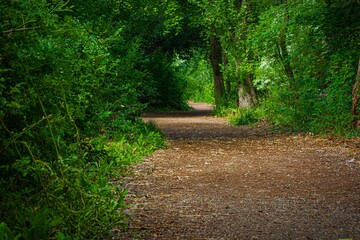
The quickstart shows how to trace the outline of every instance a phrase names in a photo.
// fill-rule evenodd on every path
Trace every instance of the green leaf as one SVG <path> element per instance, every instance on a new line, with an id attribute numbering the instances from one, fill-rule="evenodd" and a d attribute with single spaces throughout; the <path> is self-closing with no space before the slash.
<path id="1" fill-rule="evenodd" d="M 12 232 L 7 226 L 5 222 L 1 222 L 3 223 L 0 223 L 0 239 L 8 240 L 12 240 L 17 239 Z"/>

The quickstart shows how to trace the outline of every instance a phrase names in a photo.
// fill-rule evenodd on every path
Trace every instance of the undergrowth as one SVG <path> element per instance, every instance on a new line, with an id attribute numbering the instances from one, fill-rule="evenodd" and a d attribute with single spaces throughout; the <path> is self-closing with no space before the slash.
<path id="1" fill-rule="evenodd" d="M 229 119 L 231 124 L 236 125 L 252 125 L 260 121 L 261 117 L 260 114 L 257 109 L 243 108 L 245 109 L 238 109 L 232 113 L 234 114 L 229 117 Z"/>
<path id="2" fill-rule="evenodd" d="M 2 177 L 0 182 L 1 190 L 1 218 L 3 222 L 0 226 L 0 239 L 17 239 L 16 235 L 22 239 L 47 239 L 51 238 L 62 239 L 73 239 L 99 238 L 109 236 L 111 230 L 115 227 L 127 228 L 125 221 L 126 217 L 123 211 L 127 206 L 123 203 L 126 192 L 121 183 L 126 167 L 141 160 L 144 155 L 150 155 L 155 149 L 164 145 L 164 138 L 154 125 L 138 122 L 132 125 L 132 134 L 119 132 L 114 134 L 100 134 L 96 136 L 83 138 L 79 141 L 69 146 L 68 155 L 58 156 L 55 162 L 48 162 L 36 158 L 26 157 L 17 160 L 12 166 L 2 164 Z"/>
<path id="3" fill-rule="evenodd" d="M 155 149 L 164 145 L 164 138 L 154 125 L 145 124 L 138 117 L 147 106 L 160 99 L 160 85 L 154 76 L 162 71 L 168 73 L 164 78 L 172 78 L 170 66 L 161 63 L 153 69 L 149 68 L 160 56 L 145 55 L 140 38 L 129 36 L 123 31 L 122 14 L 113 2 L 107 1 L 60 1 L 29 1 L 1 1 L 0 8 L 0 180 L 0 239 L 98 239 L 107 238 L 114 227 L 126 229 L 124 209 L 124 199 L 126 192 L 121 183 L 128 165 L 141 161 L 143 156 L 151 154 Z M 180 92 L 173 85 L 169 84 L 172 88 L 171 95 Z M 172 105 L 177 105 L 177 98 L 173 98 Z"/>

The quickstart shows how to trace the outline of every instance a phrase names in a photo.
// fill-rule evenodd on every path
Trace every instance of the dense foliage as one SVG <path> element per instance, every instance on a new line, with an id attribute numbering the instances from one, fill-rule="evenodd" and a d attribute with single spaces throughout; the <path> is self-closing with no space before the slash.
<path id="1" fill-rule="evenodd" d="M 212 72 L 211 67 L 208 60 L 203 52 L 198 49 L 192 52 L 190 57 L 186 59 L 179 57 L 179 56 L 175 59 L 174 64 L 177 69 L 177 74 L 186 82 L 185 89 L 185 98 L 192 100 L 196 102 L 205 102 L 210 104 L 214 104 L 214 93 L 213 95 L 214 84 L 212 78 Z"/>
<path id="2" fill-rule="evenodd" d="M 114 227 L 126 227 L 123 201 L 126 191 L 121 185 L 121 178 L 128 165 L 139 160 L 164 144 L 163 136 L 151 125 L 147 125 L 137 118 L 146 107 L 164 105 L 171 107 L 184 107 L 181 85 L 173 72 L 167 52 L 160 49 L 150 49 L 151 39 L 159 39 L 176 28 L 177 18 L 173 19 L 172 12 L 176 6 L 159 3 L 158 8 L 142 11 L 150 6 L 142 1 L 49 1 L 37 0 L 27 1 L 7 0 L 0 3 L 0 124 L 1 137 L 0 160 L 0 204 L 1 234 L 11 233 L 26 239 L 47 239 L 55 236 L 60 239 L 66 236 L 85 238 L 98 238 L 107 236 Z M 143 25 L 146 35 L 132 32 L 140 24 L 137 19 L 156 20 L 151 27 Z M 157 14 L 163 14 L 163 20 L 158 23 Z"/>
<path id="3" fill-rule="evenodd" d="M 344 1 L 336 0 L 295 1 L 277 0 L 219 0 L 215 1 L 199 0 L 110 0 L 90 1 L 68 0 L 3 0 L 0 4 L 0 180 L 0 237 L 38 239 L 77 237 L 81 239 L 106 237 L 115 226 L 126 228 L 123 201 L 126 191 L 120 184 L 127 167 L 164 144 L 163 138 L 153 125 L 145 124 L 137 117 L 147 109 L 185 109 L 187 99 L 216 103 L 217 113 L 232 112 L 234 124 L 249 124 L 263 118 L 277 125 L 287 126 L 294 130 L 310 131 L 316 133 L 359 134 L 359 100 L 360 4 L 355 0 Z"/>
<path id="4" fill-rule="evenodd" d="M 341 135 L 351 132 L 355 133 L 358 128 L 359 116 L 359 93 L 360 11 L 360 4 L 354 0 L 347 1 L 327 0 L 306 1 L 266 0 L 259 1 L 245 0 L 222 0 L 218 1 L 190 0 L 202 9 L 203 13 L 196 19 L 196 23 L 204 27 L 204 34 L 209 42 L 210 60 L 214 72 L 215 92 L 215 101 L 219 112 L 224 112 L 223 107 L 232 109 L 233 114 L 238 112 L 240 118 L 253 111 L 255 116 L 266 119 L 277 125 L 287 126 L 294 130 L 310 131 L 314 133 L 333 133 Z M 244 110 L 245 114 L 240 113 L 242 108 L 249 108 L 253 110 Z M 219 65 L 221 70 L 217 69 Z"/>

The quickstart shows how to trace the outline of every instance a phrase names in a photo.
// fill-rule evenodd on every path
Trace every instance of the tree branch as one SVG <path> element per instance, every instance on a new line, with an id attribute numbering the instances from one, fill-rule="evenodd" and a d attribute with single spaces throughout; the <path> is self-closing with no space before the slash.
<path id="1" fill-rule="evenodd" d="M 36 27 L 25 28 L 27 27 L 15 29 L 12 29 L 5 31 L 0 32 L 3 34 L 10 34 L 14 32 L 28 31 L 38 29 L 41 27 L 39 26 L 34 26 Z"/>

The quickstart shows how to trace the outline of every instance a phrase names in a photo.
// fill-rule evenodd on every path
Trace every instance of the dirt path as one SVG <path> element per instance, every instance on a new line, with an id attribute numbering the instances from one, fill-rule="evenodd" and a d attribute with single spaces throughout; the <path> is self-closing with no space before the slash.
<path id="1" fill-rule="evenodd" d="M 168 149 L 159 150 L 142 164 L 135 167 L 135 175 L 125 182 L 129 191 L 127 201 L 131 206 L 128 212 L 132 218 L 129 231 L 120 239 L 310 239 L 335 239 L 346 238 L 355 240 L 360 238 L 360 146 L 353 143 L 342 143 L 311 137 L 275 133 L 271 133 L 263 127 L 257 128 L 228 126 L 226 120 L 208 116 L 210 108 L 203 104 L 195 104 L 196 111 L 185 113 L 159 114 L 144 116 L 145 120 L 153 119 L 168 137 Z"/>

